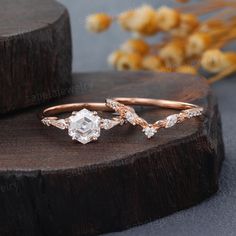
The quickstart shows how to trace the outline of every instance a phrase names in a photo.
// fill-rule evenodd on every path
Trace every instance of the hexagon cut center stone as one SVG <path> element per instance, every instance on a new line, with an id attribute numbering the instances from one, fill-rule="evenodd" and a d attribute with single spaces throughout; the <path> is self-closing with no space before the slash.
<path id="1" fill-rule="evenodd" d="M 85 144 L 92 141 L 97 139 L 100 135 L 100 128 L 101 118 L 97 115 L 90 111 L 86 109 L 83 109 L 75 113 L 69 118 L 69 122 L 68 133 L 72 138 L 73 140 L 77 140 L 83 144 Z"/>

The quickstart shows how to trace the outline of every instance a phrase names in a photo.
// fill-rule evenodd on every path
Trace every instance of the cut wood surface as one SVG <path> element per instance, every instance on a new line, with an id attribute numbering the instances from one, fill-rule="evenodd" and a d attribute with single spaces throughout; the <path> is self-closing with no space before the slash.
<path id="1" fill-rule="evenodd" d="M 70 87 L 71 83 L 71 63 L 72 59 L 71 38 L 70 22 L 68 13 L 65 7 L 53 0 L 0 0 L 0 53 L 1 57 L 0 64 L 0 114 L 4 114 L 34 105 L 40 104 L 53 98 L 57 98 L 65 95 L 65 89 Z"/>
<path id="2" fill-rule="evenodd" d="M 38 115 L 45 106 L 30 109 L 7 116 L 0 119 L 0 228 L 0 235 L 35 235 L 93 235 L 105 232 L 118 231 L 156 219 L 160 218 L 199 203 L 217 191 L 219 173 L 224 154 L 224 149 L 222 140 L 220 116 L 215 98 L 204 79 L 182 74 L 128 73 L 107 72 L 103 73 L 75 74 L 73 80 L 72 95 L 55 101 L 49 105 L 77 102 L 102 102 L 108 97 L 119 96 L 142 97 L 168 99 L 194 103 L 204 107 L 204 115 L 199 118 L 190 119 L 169 129 L 160 130 L 152 139 L 148 140 L 139 127 L 134 127 L 128 124 L 116 127 L 107 131 L 103 130 L 98 141 L 84 145 L 73 142 L 66 132 L 52 127 L 43 126 L 38 119 Z M 148 107 L 136 107 L 136 112 L 148 121 L 152 122 L 180 111 Z M 108 114 L 99 114 L 103 116 Z"/>

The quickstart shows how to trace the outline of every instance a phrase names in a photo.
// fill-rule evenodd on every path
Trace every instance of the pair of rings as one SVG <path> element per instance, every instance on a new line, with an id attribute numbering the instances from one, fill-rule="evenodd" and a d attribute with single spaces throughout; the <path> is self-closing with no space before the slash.
<path id="1" fill-rule="evenodd" d="M 50 107 L 44 110 L 41 121 L 44 125 L 56 127 L 63 130 L 68 130 L 68 134 L 75 140 L 83 144 L 86 144 L 99 138 L 102 129 L 108 130 L 118 125 L 122 125 L 125 123 L 130 123 L 135 126 L 140 126 L 145 135 L 149 138 L 153 137 L 159 129 L 165 128 L 169 128 L 175 125 L 193 117 L 201 116 L 203 112 L 203 107 L 189 103 L 175 101 L 143 98 L 113 98 L 111 99 L 106 99 L 106 103 L 77 103 L 67 104 Z M 149 123 L 144 119 L 139 116 L 131 106 L 131 105 L 152 106 L 158 106 L 160 107 L 181 110 L 180 113 L 171 115 L 164 119 L 156 121 L 153 124 Z M 102 118 L 98 115 L 97 111 L 111 112 L 115 113 L 111 119 Z M 67 113 L 72 112 L 71 116 L 63 119 L 58 118 L 56 115 L 63 113 Z"/>

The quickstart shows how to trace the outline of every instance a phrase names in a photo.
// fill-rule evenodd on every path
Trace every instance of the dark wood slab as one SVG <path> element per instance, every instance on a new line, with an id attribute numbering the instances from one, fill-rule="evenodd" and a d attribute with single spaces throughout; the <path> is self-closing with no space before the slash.
<path id="1" fill-rule="evenodd" d="M 65 95 L 65 90 L 71 86 L 71 57 L 72 59 L 70 23 L 68 12 L 65 7 L 55 1 L 51 0 L 0 0 L 0 53 L 1 57 L 0 64 L 0 114 L 3 114 L 45 102 L 45 101 Z"/>
<path id="2" fill-rule="evenodd" d="M 72 92 L 71 96 L 56 101 L 51 104 L 56 104 L 72 102 L 103 102 L 106 97 L 117 96 L 132 96 L 169 99 L 195 103 L 205 107 L 205 115 L 200 118 L 191 119 L 170 129 L 161 130 L 154 138 L 148 140 L 138 127 L 127 125 L 103 132 L 98 141 L 85 145 L 72 142 L 66 132 L 50 127 L 44 127 L 39 121 L 37 115 L 42 107 L 27 110 L 23 112 L 2 117 L 0 121 L 0 139 L 1 143 L 0 158 L 0 236 L 19 235 L 93 235 L 105 232 L 118 231 L 162 217 L 197 204 L 210 196 L 217 191 L 219 173 L 224 154 L 221 130 L 220 115 L 215 97 L 204 80 L 189 75 L 175 74 L 132 73 L 115 73 L 106 73 L 78 74 L 74 76 Z M 176 112 L 172 110 L 137 107 L 137 112 L 149 121 L 154 121 Z"/>

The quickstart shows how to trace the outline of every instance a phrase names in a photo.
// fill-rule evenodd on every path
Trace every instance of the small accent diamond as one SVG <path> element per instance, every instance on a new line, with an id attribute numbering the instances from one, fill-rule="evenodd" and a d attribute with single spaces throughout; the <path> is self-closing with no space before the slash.
<path id="1" fill-rule="evenodd" d="M 68 128 L 68 126 L 67 122 L 63 119 L 60 119 L 56 121 L 55 122 L 53 125 L 58 128 L 63 130 L 67 128 Z"/>
<path id="2" fill-rule="evenodd" d="M 48 126 L 54 126 L 58 128 L 63 130 L 69 127 L 68 126 L 68 125 L 66 120 L 64 119 L 56 119 L 44 118 L 43 120 L 42 118 L 42 123 Z"/>
<path id="3" fill-rule="evenodd" d="M 187 110 L 184 112 L 186 113 L 188 118 L 197 117 L 195 116 L 200 116 L 202 114 L 202 110 L 204 109 L 198 108 L 195 108 Z"/>
<path id="4" fill-rule="evenodd" d="M 129 123 L 130 122 L 133 126 L 134 125 L 136 124 L 135 120 L 137 117 L 137 115 L 136 114 L 129 111 L 128 110 L 125 114 L 125 117 Z"/>
<path id="5" fill-rule="evenodd" d="M 118 120 L 115 120 L 103 119 L 101 123 L 101 128 L 105 129 L 106 130 L 110 129 L 119 124 L 120 124 L 121 121 L 117 119 Z"/>
<path id="6" fill-rule="evenodd" d="M 111 99 L 106 99 L 106 102 L 107 106 L 115 110 L 116 111 L 120 104 L 118 102 L 114 101 Z"/>
<path id="7" fill-rule="evenodd" d="M 40 121 L 45 125 L 50 126 L 51 124 L 49 119 L 47 118 L 45 118 Z"/>
<path id="8" fill-rule="evenodd" d="M 166 123 L 165 128 L 169 128 L 173 126 L 177 123 L 178 119 L 178 114 L 173 114 L 175 115 L 171 115 L 166 118 Z"/>
<path id="9" fill-rule="evenodd" d="M 148 138 L 150 138 L 155 135 L 155 134 L 157 131 L 154 127 L 150 126 L 149 126 L 145 128 L 144 127 L 143 131 Z"/>

